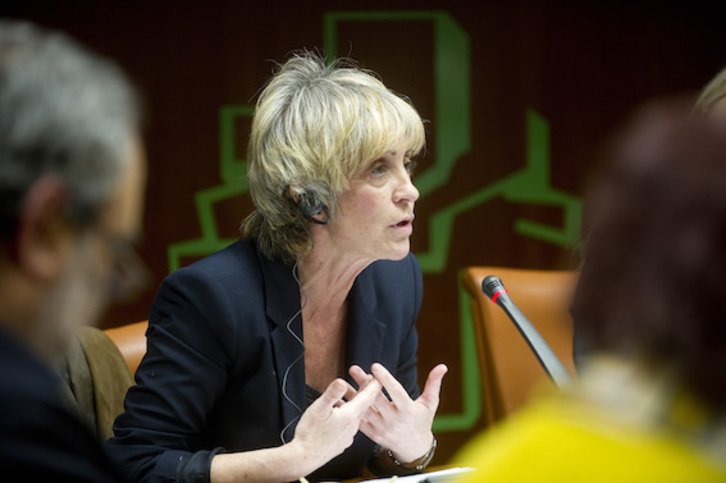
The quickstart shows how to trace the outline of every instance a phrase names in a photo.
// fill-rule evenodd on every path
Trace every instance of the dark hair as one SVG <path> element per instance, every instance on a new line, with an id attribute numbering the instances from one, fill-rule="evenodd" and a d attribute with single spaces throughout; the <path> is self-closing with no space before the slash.
<path id="1" fill-rule="evenodd" d="M 135 93 L 123 74 L 115 64 L 92 53 L 61 33 L 43 29 L 26 22 L 0 20 L 0 238 L 7 240 L 14 233 L 25 195 L 34 182 L 45 176 L 56 176 L 66 184 L 68 192 L 68 217 L 81 226 L 93 224 L 99 211 L 115 190 L 121 168 L 128 159 L 132 141 L 140 126 L 140 109 Z"/>
<path id="2" fill-rule="evenodd" d="M 705 121 L 688 119 L 688 110 L 663 105 L 648 107 L 639 113 L 612 150 L 608 162 L 585 202 L 591 229 L 585 244 L 585 260 L 573 304 L 573 311 L 579 335 L 590 352 L 615 353 L 658 365 L 671 364 L 682 372 L 683 378 L 700 397 L 717 407 L 726 407 L 726 322 L 726 168 L 726 136 Z"/>

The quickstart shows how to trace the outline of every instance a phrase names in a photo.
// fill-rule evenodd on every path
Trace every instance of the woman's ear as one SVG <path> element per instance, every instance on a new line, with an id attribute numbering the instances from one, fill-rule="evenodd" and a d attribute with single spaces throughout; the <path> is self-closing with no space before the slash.
<path id="1" fill-rule="evenodd" d="M 320 225 L 328 225 L 330 218 L 328 208 L 316 195 L 313 191 L 307 190 L 297 185 L 290 185 L 289 189 L 289 193 L 298 210 L 301 212 L 306 219 Z"/>
<path id="2" fill-rule="evenodd" d="M 44 280 L 52 279 L 62 272 L 72 248 L 74 232 L 66 215 L 68 199 L 65 184 L 58 177 L 44 177 L 34 183 L 28 191 L 21 209 L 16 235 L 14 252 L 19 269 L 31 277 Z"/>
<path id="3" fill-rule="evenodd" d="M 297 205 L 299 201 L 300 195 L 306 191 L 300 186 L 298 185 L 290 185 L 288 188 L 288 194 L 292 201 Z"/>

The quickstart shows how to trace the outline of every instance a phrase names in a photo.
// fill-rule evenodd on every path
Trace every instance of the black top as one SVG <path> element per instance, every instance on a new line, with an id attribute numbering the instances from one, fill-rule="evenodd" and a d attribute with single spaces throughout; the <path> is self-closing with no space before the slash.
<path id="1" fill-rule="evenodd" d="M 148 350 L 136 374 L 137 385 L 131 388 L 126 398 L 126 411 L 114 423 L 115 438 L 110 440 L 110 449 L 122 464 L 132 481 L 148 482 L 185 481 L 208 481 L 210 463 L 215 451 L 240 451 L 280 446 L 283 427 L 285 441 L 291 441 L 300 411 L 306 405 L 303 348 L 293 334 L 303 339 L 300 311 L 300 292 L 289 265 L 263 257 L 253 243 L 244 239 L 188 267 L 175 271 L 162 283 L 150 314 L 150 326 L 147 332 Z M 416 358 L 418 339 L 414 324 L 422 300 L 422 275 L 413 254 L 398 262 L 381 261 L 373 263 L 357 277 L 349 296 L 346 367 L 356 363 L 368 371 L 373 362 L 380 362 L 392 372 L 413 398 L 418 396 Z M 313 479 L 340 479 L 358 476 L 373 453 L 374 444 L 359 432 L 352 447 L 313 475 Z M 283 396 L 282 383 L 287 369 L 289 373 Z"/>
<path id="2" fill-rule="evenodd" d="M 81 420 L 62 394 L 60 378 L 47 368 L 5 330 L 0 329 L 0 464 L 4 481 L 23 482 L 119 482 L 123 480 L 117 468 L 106 454 L 102 445 L 85 421 Z"/>

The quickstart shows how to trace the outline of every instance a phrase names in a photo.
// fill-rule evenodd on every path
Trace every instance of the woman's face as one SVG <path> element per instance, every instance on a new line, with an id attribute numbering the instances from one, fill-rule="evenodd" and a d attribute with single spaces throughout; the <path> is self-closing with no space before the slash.
<path id="1" fill-rule="evenodd" d="M 410 237 L 412 233 L 415 203 L 419 196 L 419 192 L 410 181 L 414 163 L 403 148 L 397 148 L 367 163 L 352 176 L 349 188 L 339 196 L 336 217 L 329 227 L 332 243 L 344 253 L 374 260 L 381 259 L 401 260 L 410 252 Z"/>

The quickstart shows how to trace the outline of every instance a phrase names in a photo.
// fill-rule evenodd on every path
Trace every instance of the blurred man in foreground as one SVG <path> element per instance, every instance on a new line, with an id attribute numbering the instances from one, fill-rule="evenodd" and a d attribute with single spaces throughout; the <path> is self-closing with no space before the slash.
<path id="1" fill-rule="evenodd" d="M 61 396 L 61 383 L 52 368 L 64 354 L 80 327 L 93 322 L 109 297 L 128 287 L 133 239 L 139 235 L 146 167 L 139 134 L 139 107 L 134 93 L 122 74 L 112 63 L 89 52 L 60 33 L 45 31 L 26 23 L 0 20 L 0 409 L 0 468 L 15 481 L 121 481 L 119 476 L 93 432 L 77 416 Z"/>

